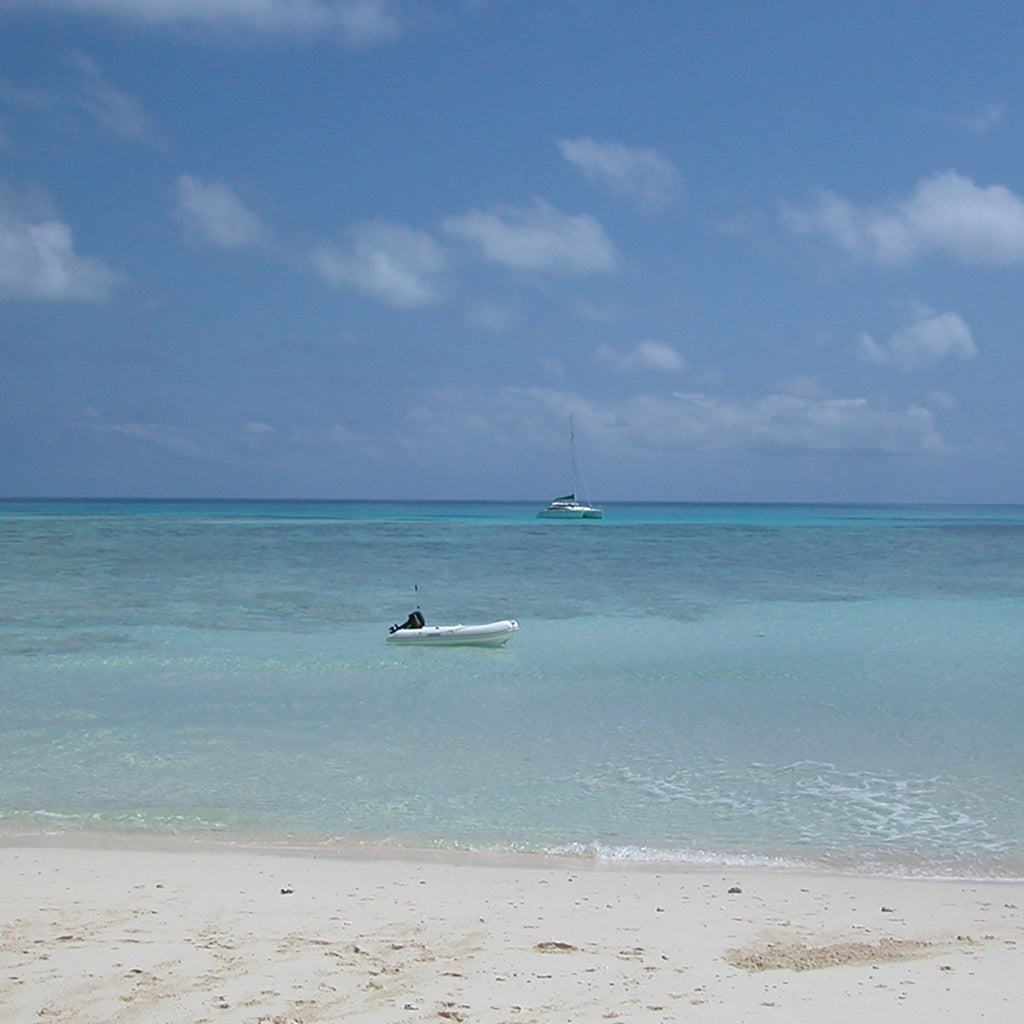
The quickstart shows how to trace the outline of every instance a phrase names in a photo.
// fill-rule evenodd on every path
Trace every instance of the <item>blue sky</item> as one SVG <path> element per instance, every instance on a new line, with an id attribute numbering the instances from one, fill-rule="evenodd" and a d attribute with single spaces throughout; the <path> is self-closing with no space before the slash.
<path id="1" fill-rule="evenodd" d="M 1016 3 L 701 3 L 571 0 L 0 0 L 0 495 L 547 499 L 568 489 L 568 419 L 573 416 L 590 497 L 597 501 L 1024 501 L 1024 116 L 1024 20 Z"/>

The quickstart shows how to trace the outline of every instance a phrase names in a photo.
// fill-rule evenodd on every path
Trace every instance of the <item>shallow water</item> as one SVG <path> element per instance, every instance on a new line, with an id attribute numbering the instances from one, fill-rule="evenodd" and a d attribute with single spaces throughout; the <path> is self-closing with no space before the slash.
<path id="1" fill-rule="evenodd" d="M 483 849 L 557 851 L 640 860 L 794 863 L 925 874 L 1024 876 L 1024 755 L 1018 736 L 1024 715 L 1024 508 L 955 507 L 609 506 L 603 521 L 537 521 L 533 505 L 354 503 L 1 502 L 0 521 L 0 827 L 215 834 Z M 384 643 L 385 630 L 418 603 L 433 623 L 515 617 L 522 628 L 505 649 L 395 650 Z"/>

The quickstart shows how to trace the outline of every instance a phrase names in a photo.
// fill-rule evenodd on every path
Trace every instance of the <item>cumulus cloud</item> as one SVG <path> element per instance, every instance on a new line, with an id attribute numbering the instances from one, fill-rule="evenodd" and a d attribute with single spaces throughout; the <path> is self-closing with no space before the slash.
<path id="1" fill-rule="evenodd" d="M 680 187 L 681 177 L 671 162 L 652 149 L 633 148 L 617 143 L 598 141 L 590 138 L 556 140 L 563 157 L 592 181 L 610 189 L 615 194 L 635 199 L 645 206 L 658 207 L 668 202 Z"/>
<path id="2" fill-rule="evenodd" d="M 639 446 L 669 447 L 688 452 L 723 453 L 740 451 L 777 450 L 858 454 L 901 455 L 945 452 L 946 446 L 937 431 L 931 411 L 916 405 L 896 410 L 880 408 L 865 398 L 820 398 L 783 394 L 772 394 L 746 402 L 702 394 L 677 394 L 668 398 L 650 397 L 635 399 L 622 409 L 620 422 L 627 425 Z"/>
<path id="3" fill-rule="evenodd" d="M 862 397 L 842 398 L 816 398 L 785 394 L 772 394 L 745 401 L 701 393 L 676 393 L 672 395 L 637 395 L 601 410 L 599 416 L 589 417 L 587 432 L 604 447 L 625 447 L 637 451 L 665 451 L 683 454 L 729 456 L 743 453 L 777 451 L 872 455 L 876 456 L 942 454 L 949 450 L 937 430 L 932 412 L 915 404 L 902 409 L 883 408 Z M 538 398 L 559 408 L 562 401 L 538 394 Z"/>
<path id="4" fill-rule="evenodd" d="M 350 241 L 346 247 L 324 242 L 311 252 L 311 263 L 323 279 L 333 286 L 348 286 L 390 305 L 401 307 L 418 307 L 432 304 L 442 299 L 441 276 L 448 268 L 447 256 L 442 246 L 426 233 L 406 226 L 377 221 L 357 225 L 350 233 Z"/>
<path id="5" fill-rule="evenodd" d="M 485 211 L 476 210 L 446 219 L 441 226 L 452 236 L 477 245 L 487 260 L 515 269 L 559 274 L 582 275 L 611 271 L 616 264 L 615 249 L 598 220 L 588 214 L 568 215 L 560 212 L 542 199 L 521 208 L 504 206 Z"/>
<path id="6" fill-rule="evenodd" d="M 822 453 L 876 457 L 945 455 L 951 450 L 938 431 L 932 410 L 916 404 L 892 409 L 862 397 L 818 397 L 773 393 L 744 400 L 701 393 L 637 394 L 621 400 L 599 403 L 565 391 L 546 388 L 508 388 L 496 393 L 458 392 L 450 389 L 437 395 L 414 441 L 441 450 L 466 444 L 467 438 L 492 429 L 496 436 L 525 438 L 524 442 L 539 448 L 550 434 L 547 424 L 563 424 L 570 413 L 589 444 L 617 458 L 629 459 L 646 454 L 727 457 L 763 452 Z"/>
<path id="7" fill-rule="evenodd" d="M 269 231 L 258 216 L 248 211 L 229 186 L 223 183 L 205 181 L 184 173 L 175 184 L 177 201 L 175 215 L 190 237 L 218 247 L 237 248 L 260 244 L 269 237 Z"/>
<path id="8" fill-rule="evenodd" d="M 949 171 L 920 180 L 909 197 L 886 206 L 858 207 L 832 191 L 823 191 L 805 207 L 786 207 L 783 220 L 798 234 L 822 236 L 857 259 L 892 267 L 908 266 L 930 255 L 944 255 L 968 264 L 1003 266 L 1024 262 L 1024 201 L 1003 185 L 978 187 L 970 178 Z"/>
<path id="9" fill-rule="evenodd" d="M 13 111 L 24 112 L 47 120 L 76 133 L 86 127 L 95 129 L 123 140 L 150 143 L 160 143 L 159 133 L 153 121 L 137 98 L 113 85 L 94 61 L 81 53 L 73 53 L 62 63 L 59 74 L 60 84 L 52 86 L 27 85 L 0 81 L 0 100 Z"/>
<path id="10" fill-rule="evenodd" d="M 125 278 L 98 258 L 83 256 L 76 252 L 71 228 L 56 217 L 46 204 L 19 201 L 0 184 L 0 300 L 20 300 L 50 302 L 73 301 L 102 301 L 108 299 Z"/>
<path id="11" fill-rule="evenodd" d="M 595 355 L 599 362 L 617 373 L 680 373 L 687 367 L 686 360 L 670 345 L 660 341 L 647 340 L 639 343 L 630 351 L 621 352 L 605 344 L 597 349 Z"/>
<path id="12" fill-rule="evenodd" d="M 977 350 L 969 327 L 960 315 L 954 312 L 938 313 L 921 304 L 914 307 L 914 321 L 880 343 L 868 334 L 861 334 L 858 340 L 858 351 L 863 360 L 879 365 L 892 366 L 905 372 L 912 372 L 924 369 L 942 360 L 952 357 L 968 360 L 977 357 Z"/>
<path id="13" fill-rule="evenodd" d="M 921 406 L 911 405 L 901 411 L 875 407 L 865 398 L 813 399 L 787 395 L 773 395 L 757 402 L 749 412 L 748 430 L 752 446 L 797 450 L 857 453 L 901 454 L 936 453 L 946 451 L 946 446 L 937 432 L 932 413 Z"/>
<path id="14" fill-rule="evenodd" d="M 367 45 L 394 38 L 400 31 L 394 0 L 7 0 L 7 6 L 19 9 L 45 11 L 61 10 L 122 18 L 152 26 L 200 26 L 241 29 L 265 33 L 290 32 L 337 32 L 352 45 Z"/>
<path id="15" fill-rule="evenodd" d="M 494 391 L 448 388 L 429 390 L 391 426 L 393 435 L 329 422 L 280 428 L 261 420 L 213 425 L 183 425 L 113 417 L 93 410 L 69 428 L 203 462 L 236 463 L 252 459 L 293 458 L 297 452 L 333 451 L 369 466 L 385 451 L 399 449 L 413 457 L 410 465 L 431 463 L 478 455 L 483 443 L 490 452 L 514 449 L 535 455 L 546 447 L 564 445 L 564 425 L 571 413 L 589 448 L 600 450 L 612 461 L 667 457 L 669 464 L 681 456 L 729 458 L 764 453 L 826 453 L 864 457 L 936 457 L 951 451 L 937 429 L 932 411 L 919 405 L 888 409 L 863 398 L 811 398 L 777 393 L 744 401 L 700 393 L 642 394 L 604 404 L 561 389 L 507 387 Z"/>

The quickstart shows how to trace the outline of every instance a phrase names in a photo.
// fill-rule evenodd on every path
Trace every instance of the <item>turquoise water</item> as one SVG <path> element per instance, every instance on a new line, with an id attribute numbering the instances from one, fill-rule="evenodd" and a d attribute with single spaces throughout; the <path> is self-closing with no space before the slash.
<path id="1" fill-rule="evenodd" d="M 166 832 L 293 841 L 573 853 L 609 860 L 797 864 L 920 874 L 990 877 L 1024 877 L 1024 514 L 1022 507 L 924 507 L 611 505 L 602 521 L 562 522 L 535 519 L 539 504 L 0 501 L 0 829 Z M 418 603 L 432 623 L 517 618 L 522 629 L 505 649 L 394 650 L 384 643 L 385 630 Z"/>

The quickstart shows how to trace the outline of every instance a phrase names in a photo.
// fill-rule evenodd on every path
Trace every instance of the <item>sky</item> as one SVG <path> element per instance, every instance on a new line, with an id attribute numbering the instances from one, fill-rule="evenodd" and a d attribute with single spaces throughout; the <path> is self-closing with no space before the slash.
<path id="1" fill-rule="evenodd" d="M 0 0 L 0 496 L 546 500 L 570 490 L 569 421 L 574 423 L 585 494 L 593 501 L 1024 502 L 1024 16 L 1018 3 L 883 2 L 600 0 Z"/>

